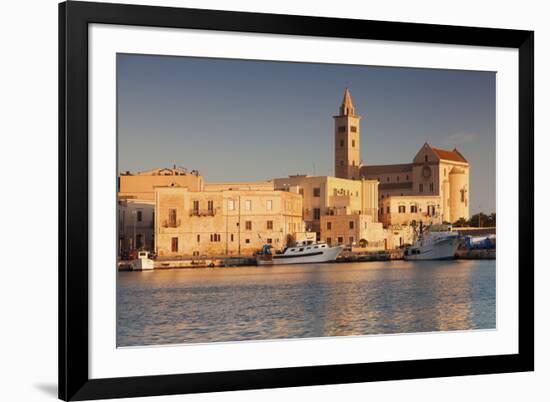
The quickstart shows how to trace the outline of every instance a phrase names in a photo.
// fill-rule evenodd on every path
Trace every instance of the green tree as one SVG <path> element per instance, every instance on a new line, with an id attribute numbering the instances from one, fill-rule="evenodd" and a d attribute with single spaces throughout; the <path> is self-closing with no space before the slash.
<path id="1" fill-rule="evenodd" d="M 465 227 L 469 225 L 469 223 L 466 219 L 462 218 L 460 218 L 460 219 L 456 221 L 453 225 L 453 226 L 458 227 Z"/>

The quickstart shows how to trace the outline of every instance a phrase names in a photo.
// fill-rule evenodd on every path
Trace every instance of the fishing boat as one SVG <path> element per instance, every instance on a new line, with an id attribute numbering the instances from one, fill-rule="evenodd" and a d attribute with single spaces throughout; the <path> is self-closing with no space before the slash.
<path id="1" fill-rule="evenodd" d="M 150 258 L 150 253 L 147 251 L 139 251 L 137 255 L 136 259 L 132 260 L 131 264 L 132 270 L 136 271 L 153 270 L 154 268 L 154 260 Z"/>
<path id="2" fill-rule="evenodd" d="M 441 260 L 454 259 L 460 240 L 459 232 L 452 231 L 452 225 L 432 225 L 424 229 L 421 223 L 417 238 L 413 245 L 405 250 L 404 255 L 404 260 Z"/>
<path id="3" fill-rule="evenodd" d="M 338 256 L 343 250 L 343 246 L 331 246 L 324 242 L 316 242 L 309 240 L 307 241 L 297 242 L 295 246 L 285 248 L 282 252 L 273 254 L 271 251 L 272 246 L 268 244 L 264 245 L 261 252 L 256 256 L 258 265 L 272 265 L 295 264 L 318 263 L 322 263 L 335 261 Z"/>

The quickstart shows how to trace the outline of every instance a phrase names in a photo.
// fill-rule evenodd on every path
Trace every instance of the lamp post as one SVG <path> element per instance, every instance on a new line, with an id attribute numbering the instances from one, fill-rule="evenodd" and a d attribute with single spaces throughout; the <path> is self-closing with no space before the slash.
<path id="1" fill-rule="evenodd" d="M 238 254 L 240 257 L 241 253 L 241 208 L 241 197 L 239 194 L 238 199 L 238 220 L 237 224 L 238 228 Z"/>
<path id="2" fill-rule="evenodd" d="M 226 236 L 225 234 L 226 239 L 226 243 L 225 252 L 226 256 L 228 256 L 228 240 L 229 234 L 228 227 L 229 209 L 229 202 L 233 200 L 231 198 L 227 198 L 229 199 L 226 199 Z"/>
<path id="3" fill-rule="evenodd" d="M 134 218 L 133 221 L 133 234 L 132 243 L 133 249 L 137 249 L 136 244 L 136 224 L 137 216 L 137 212 L 135 209 L 131 212 Z"/>
<path id="4" fill-rule="evenodd" d="M 478 228 L 481 228 L 481 205 L 478 205 L 478 207 L 480 210 L 480 212 L 478 212 Z"/>

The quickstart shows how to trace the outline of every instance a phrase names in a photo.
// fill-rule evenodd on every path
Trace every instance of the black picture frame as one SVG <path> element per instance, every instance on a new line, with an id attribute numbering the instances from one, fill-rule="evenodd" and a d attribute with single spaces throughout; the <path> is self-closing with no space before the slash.
<path id="1" fill-rule="evenodd" d="M 534 79 L 534 31 L 484 28 L 267 14 L 69 1 L 59 5 L 59 371 L 59 398 L 66 400 L 81 400 L 283 387 L 434 377 L 529 371 L 534 370 Z M 90 379 L 88 373 L 89 362 L 88 339 L 88 178 L 91 173 L 88 168 L 88 25 L 92 23 L 156 27 L 187 28 L 207 30 L 381 40 L 514 48 L 519 50 L 519 234 L 519 341 L 518 354 L 319 366 L 116 378 Z"/>

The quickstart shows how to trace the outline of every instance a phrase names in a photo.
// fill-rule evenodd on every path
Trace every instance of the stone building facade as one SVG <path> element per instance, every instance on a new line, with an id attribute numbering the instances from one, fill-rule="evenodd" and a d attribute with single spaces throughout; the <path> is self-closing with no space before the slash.
<path id="1" fill-rule="evenodd" d="M 298 192 L 303 198 L 303 218 L 309 231 L 317 232 L 320 236 L 322 228 L 320 224 L 321 217 L 329 215 L 334 216 L 357 214 L 371 216 L 373 222 L 378 222 L 378 182 L 374 180 L 356 180 L 344 179 L 328 176 L 293 175 L 286 178 L 280 178 L 274 179 L 275 190 L 287 190 L 291 188 L 296 188 Z"/>
<path id="2" fill-rule="evenodd" d="M 334 128 L 335 166 L 334 170 L 336 178 L 353 179 L 360 179 L 360 167 L 361 163 L 360 154 L 360 116 L 356 115 L 349 90 L 346 88 L 342 103 L 339 109 L 339 114 L 334 117 Z"/>
<path id="3" fill-rule="evenodd" d="M 134 250 L 154 250 L 155 186 L 166 186 L 186 188 L 192 191 L 199 191 L 203 189 L 204 183 L 203 178 L 195 171 L 190 172 L 184 169 L 175 167 L 173 168 L 160 168 L 137 173 L 125 172 L 119 175 L 118 180 L 117 206 L 118 222 L 117 230 L 118 234 L 118 240 L 117 251 L 119 256 L 127 256 Z"/>
<path id="4" fill-rule="evenodd" d="M 302 196 L 292 191 L 258 190 L 223 190 L 194 192 L 182 187 L 156 187 L 155 192 L 155 252 L 161 257 L 196 256 L 222 256 L 251 255 L 267 243 L 272 245 L 275 250 L 280 250 L 290 243 L 306 235 L 302 215 Z"/>
<path id="5" fill-rule="evenodd" d="M 451 151 L 435 148 L 425 143 L 417 153 L 412 163 L 408 164 L 373 166 L 363 166 L 360 171 L 363 177 L 380 180 L 379 191 L 380 220 L 386 224 L 391 224 L 399 222 L 409 223 L 413 220 L 428 223 L 455 222 L 461 218 L 469 219 L 469 163 L 456 148 Z"/>
<path id="6" fill-rule="evenodd" d="M 347 215 L 323 215 L 320 220 L 321 230 L 321 240 L 326 242 L 330 245 L 345 245 L 355 247 L 367 248 L 373 250 L 381 250 L 386 248 L 385 238 L 386 234 L 382 224 L 379 222 L 374 222 L 372 216 L 363 214 L 352 213 Z"/>
<path id="7" fill-rule="evenodd" d="M 335 177 L 346 179 L 365 179 L 378 181 L 378 204 L 379 218 L 384 225 L 409 223 L 413 220 L 428 223 L 455 222 L 461 218 L 469 219 L 469 163 L 457 149 L 447 150 L 436 148 L 426 143 L 419 150 L 411 163 L 386 165 L 363 166 L 360 159 L 360 118 L 356 113 L 349 90 L 346 88 L 342 103 L 339 109 L 339 114 L 335 116 L 334 149 Z"/>
<path id="8" fill-rule="evenodd" d="M 129 200 L 133 199 L 154 201 L 154 188 L 158 186 L 163 186 L 182 187 L 187 188 L 191 191 L 202 191 L 204 186 L 204 180 L 196 170 L 190 171 L 176 167 L 172 168 L 159 168 L 136 173 L 126 172 L 120 174 L 118 180 L 118 198 Z"/>

